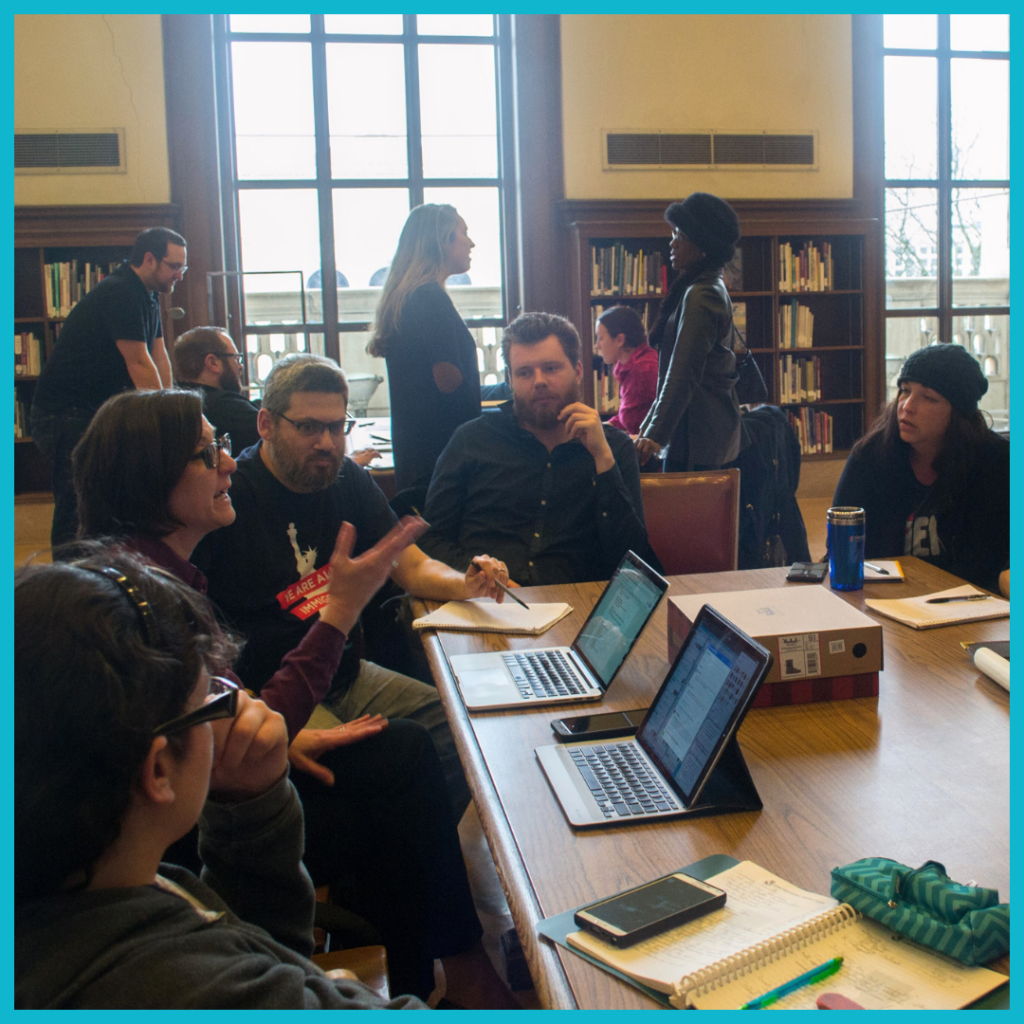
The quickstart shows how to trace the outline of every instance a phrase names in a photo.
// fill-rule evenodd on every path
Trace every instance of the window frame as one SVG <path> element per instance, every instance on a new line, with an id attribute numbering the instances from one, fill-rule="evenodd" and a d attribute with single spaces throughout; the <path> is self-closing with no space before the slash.
<path id="1" fill-rule="evenodd" d="M 1009 193 L 1010 179 L 952 179 L 952 130 L 951 63 L 954 59 L 981 59 L 1010 61 L 1011 51 L 953 50 L 950 44 L 950 14 L 937 14 L 937 39 L 935 48 L 925 49 L 884 47 L 883 15 L 870 16 L 877 19 L 878 68 L 880 73 L 879 94 L 884 96 L 884 63 L 887 56 L 930 57 L 937 61 L 937 78 L 938 177 L 931 179 L 891 179 L 886 177 L 884 159 L 885 127 L 884 106 L 880 113 L 878 125 L 879 183 L 877 208 L 882 221 L 883 257 L 881 263 L 883 278 L 887 280 L 888 241 L 884 223 L 885 197 L 888 188 L 935 188 L 937 205 L 937 306 L 895 309 L 883 308 L 883 328 L 881 336 L 884 346 L 888 319 L 933 317 L 938 321 L 937 338 L 943 342 L 953 341 L 953 318 L 984 316 L 1010 316 L 1010 306 L 957 306 L 953 304 L 953 193 L 956 188 L 1005 188 Z"/>
<path id="2" fill-rule="evenodd" d="M 498 189 L 500 242 L 502 251 L 502 310 L 499 316 L 467 319 L 468 327 L 502 327 L 520 307 L 518 205 L 514 153 L 515 136 L 512 61 L 512 23 L 510 14 L 495 15 L 495 36 L 419 35 L 414 14 L 404 14 L 402 34 L 326 33 L 323 14 L 312 14 L 309 33 L 231 32 L 228 15 L 213 15 L 213 30 L 221 185 L 221 211 L 224 245 L 224 300 L 228 322 L 238 323 L 239 348 L 246 352 L 248 335 L 273 334 L 304 335 L 306 349 L 312 351 L 311 336 L 323 335 L 325 355 L 341 363 L 341 334 L 367 332 L 371 321 L 339 321 L 337 296 L 333 199 L 334 190 L 379 187 L 408 190 L 411 207 L 422 203 L 425 187 L 486 187 Z M 311 43 L 316 149 L 315 178 L 238 180 L 235 156 L 231 72 L 231 43 L 239 41 Z M 238 197 L 241 191 L 296 189 L 316 190 L 320 236 L 323 320 L 301 324 L 246 324 L 241 279 Z M 350 43 L 400 43 L 404 48 L 408 160 L 408 176 L 401 178 L 373 179 L 331 178 L 326 49 L 327 43 Z M 496 178 L 424 178 L 420 145 L 418 43 L 494 46 L 498 137 L 498 173 Z"/>

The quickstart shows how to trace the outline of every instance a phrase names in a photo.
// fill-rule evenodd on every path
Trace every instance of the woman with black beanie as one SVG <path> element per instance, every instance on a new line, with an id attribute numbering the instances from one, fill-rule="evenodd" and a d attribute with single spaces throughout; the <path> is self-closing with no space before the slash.
<path id="1" fill-rule="evenodd" d="M 716 469 L 736 458 L 740 449 L 740 411 L 735 393 L 736 359 L 732 349 L 732 305 L 722 278 L 722 268 L 733 256 L 740 234 L 738 218 L 729 204 L 715 195 L 696 191 L 683 201 L 669 205 L 664 218 L 672 225 L 671 264 L 679 274 L 665 299 L 649 340 L 659 354 L 658 396 L 640 427 L 635 449 L 642 465 L 666 447 L 665 472 Z"/>

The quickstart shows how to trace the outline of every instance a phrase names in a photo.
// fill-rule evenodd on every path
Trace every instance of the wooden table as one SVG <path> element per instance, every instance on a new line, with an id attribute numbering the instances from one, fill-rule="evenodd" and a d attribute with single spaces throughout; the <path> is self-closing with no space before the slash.
<path id="1" fill-rule="evenodd" d="M 739 741 L 765 806 L 763 811 L 575 832 L 567 823 L 534 755 L 534 748 L 553 741 L 550 719 L 596 707 L 617 711 L 649 705 L 667 670 L 666 603 L 662 603 L 601 704 L 467 715 L 445 657 L 474 651 L 537 646 L 538 639 L 452 633 L 424 634 L 425 645 L 542 1004 L 547 1007 L 652 1008 L 656 1005 L 635 989 L 535 935 L 538 920 L 662 875 L 715 852 L 752 860 L 800 886 L 827 894 L 831 868 L 867 856 L 886 856 L 917 867 L 929 858 L 942 862 L 953 879 L 998 888 L 1002 901 L 1009 901 L 1009 694 L 976 672 L 959 641 L 1009 638 L 1009 619 L 917 631 L 882 618 L 885 663 L 879 697 L 753 710 L 739 730 Z M 844 598 L 863 611 L 865 597 L 911 596 L 949 588 L 959 580 L 914 558 L 906 558 L 906 584 L 869 584 Z M 599 583 L 523 590 L 527 600 L 568 600 L 576 610 L 542 637 L 546 646 L 570 642 L 601 591 Z M 784 568 L 671 578 L 670 595 L 783 586 Z"/>

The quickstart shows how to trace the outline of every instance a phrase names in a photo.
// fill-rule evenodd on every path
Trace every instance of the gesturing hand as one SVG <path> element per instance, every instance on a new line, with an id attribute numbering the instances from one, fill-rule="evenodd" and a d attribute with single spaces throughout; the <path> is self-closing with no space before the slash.
<path id="1" fill-rule="evenodd" d="M 559 414 L 558 419 L 565 424 L 568 439 L 579 439 L 594 458 L 598 474 L 608 471 L 614 464 L 614 458 L 604 433 L 602 424 L 597 410 L 581 402 L 566 405 Z"/>
<path id="2" fill-rule="evenodd" d="M 211 722 L 214 736 L 214 751 L 210 782 L 210 795 L 225 801 L 240 801 L 252 798 L 268 790 L 279 780 L 286 770 L 288 743 L 286 726 L 283 717 L 259 700 L 251 697 L 244 691 L 239 691 L 236 717 Z"/>
<path id="3" fill-rule="evenodd" d="M 468 598 L 485 596 L 493 598 L 498 604 L 504 600 L 505 595 L 496 584 L 496 580 L 510 587 L 519 586 L 508 579 L 507 566 L 499 560 L 487 555 L 474 556 L 465 576 L 466 589 Z"/>
<path id="4" fill-rule="evenodd" d="M 330 562 L 330 577 L 327 603 L 320 611 L 320 619 L 348 635 L 365 605 L 387 580 L 395 561 L 406 547 L 414 543 L 429 527 L 420 517 L 406 516 L 374 546 L 355 558 L 351 557 L 356 539 L 356 528 L 347 521 L 342 523 Z"/>
<path id="5" fill-rule="evenodd" d="M 342 746 L 349 745 L 379 733 L 388 726 L 388 721 L 380 715 L 365 715 L 355 720 L 327 729 L 316 729 L 304 728 L 297 733 L 288 750 L 288 759 L 293 767 L 311 775 L 328 786 L 333 786 L 335 781 L 334 774 L 325 766 L 318 763 L 318 759 L 324 753 Z"/>

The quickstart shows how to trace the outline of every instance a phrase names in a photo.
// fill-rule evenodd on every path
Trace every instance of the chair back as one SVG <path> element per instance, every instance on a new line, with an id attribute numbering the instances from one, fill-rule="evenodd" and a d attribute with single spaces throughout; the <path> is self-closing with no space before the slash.
<path id="1" fill-rule="evenodd" d="M 737 566 L 739 523 L 740 470 L 734 468 L 718 471 L 651 474 L 641 474 L 641 493 L 649 542 L 660 560 L 667 575 L 677 575 L 735 570 Z"/>

